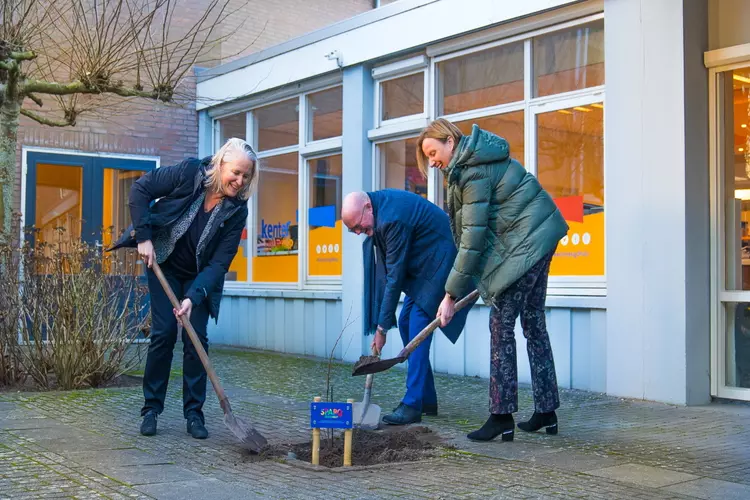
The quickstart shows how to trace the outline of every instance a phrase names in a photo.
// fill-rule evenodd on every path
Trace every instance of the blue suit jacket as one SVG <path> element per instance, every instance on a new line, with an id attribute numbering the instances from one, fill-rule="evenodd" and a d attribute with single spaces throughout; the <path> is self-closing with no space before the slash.
<path id="1" fill-rule="evenodd" d="M 446 213 L 434 204 L 415 194 L 403 190 L 387 189 L 368 193 L 372 203 L 375 222 L 373 236 L 366 239 L 364 246 L 366 299 L 365 305 L 367 334 L 372 333 L 378 325 L 388 330 L 396 325 L 395 314 L 402 291 L 430 316 L 434 318 L 445 293 L 445 283 L 452 267 L 457 252 Z M 442 331 L 454 344 L 464 328 L 467 315 L 473 303 L 455 314 L 453 319 Z"/>

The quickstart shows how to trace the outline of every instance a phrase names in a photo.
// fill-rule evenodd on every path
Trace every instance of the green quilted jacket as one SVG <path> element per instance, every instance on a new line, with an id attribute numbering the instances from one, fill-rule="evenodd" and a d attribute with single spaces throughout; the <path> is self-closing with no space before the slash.
<path id="1" fill-rule="evenodd" d="M 462 137 L 445 172 L 448 182 L 448 212 L 458 252 L 446 284 L 445 291 L 455 297 L 462 297 L 476 286 L 486 304 L 494 304 L 497 297 L 522 276 L 537 262 L 556 248 L 559 241 L 568 232 L 568 225 L 554 202 L 535 177 L 509 155 L 509 146 L 506 140 L 480 128 L 475 124 L 470 135 Z"/>

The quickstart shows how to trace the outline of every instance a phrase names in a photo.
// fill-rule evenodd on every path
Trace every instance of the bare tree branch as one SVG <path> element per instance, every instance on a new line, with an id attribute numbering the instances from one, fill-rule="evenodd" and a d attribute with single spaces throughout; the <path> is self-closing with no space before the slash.
<path id="1" fill-rule="evenodd" d="M 22 108 L 20 112 L 23 115 L 43 125 L 55 127 L 59 127 L 74 126 L 76 121 L 74 116 L 71 118 L 66 118 L 63 120 L 52 120 Z"/>
<path id="2" fill-rule="evenodd" d="M 26 96 L 40 107 L 43 107 L 43 101 L 37 96 L 33 94 L 27 94 Z"/>
<path id="3" fill-rule="evenodd" d="M 173 92 L 169 88 L 157 89 L 146 91 L 121 86 L 111 85 L 91 86 L 80 81 L 75 81 L 63 84 L 36 80 L 30 80 L 25 83 L 23 91 L 27 97 L 29 93 L 38 93 L 54 95 L 89 94 L 98 94 L 109 93 L 124 97 L 137 97 L 153 99 L 164 101 L 169 101 L 172 97 Z"/>
<path id="4" fill-rule="evenodd" d="M 11 52 L 9 57 L 17 61 L 27 61 L 32 60 L 37 58 L 37 54 L 32 51 L 25 51 L 23 52 Z"/>

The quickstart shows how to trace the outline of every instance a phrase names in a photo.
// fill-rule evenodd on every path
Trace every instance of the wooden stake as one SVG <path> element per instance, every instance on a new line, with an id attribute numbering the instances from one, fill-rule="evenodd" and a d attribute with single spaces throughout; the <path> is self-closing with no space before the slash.
<path id="1" fill-rule="evenodd" d="M 313 428 L 312 434 L 313 438 L 312 447 L 312 465 L 319 465 L 320 438 L 320 428 Z M 321 397 L 315 397 L 314 402 L 318 403 L 321 401 Z"/>
<path id="2" fill-rule="evenodd" d="M 344 450 L 343 465 L 346 466 L 352 466 L 352 440 L 353 430 L 350 428 L 345 430 Z M 354 404 L 354 399 L 347 399 L 347 404 Z"/>

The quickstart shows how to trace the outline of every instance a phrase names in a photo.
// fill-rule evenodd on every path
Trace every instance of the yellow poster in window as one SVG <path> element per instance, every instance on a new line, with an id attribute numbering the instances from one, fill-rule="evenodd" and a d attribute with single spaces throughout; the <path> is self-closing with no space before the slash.
<path id="1" fill-rule="evenodd" d="M 340 276 L 342 272 L 342 221 L 338 219 L 333 227 L 316 227 L 310 230 L 309 237 L 309 276 Z"/>
<path id="2" fill-rule="evenodd" d="M 558 244 L 550 269 L 550 276 L 603 276 L 605 272 L 604 236 L 605 232 L 604 221 L 604 211 L 583 215 L 581 222 L 567 220 L 569 227 L 568 233 Z"/>

